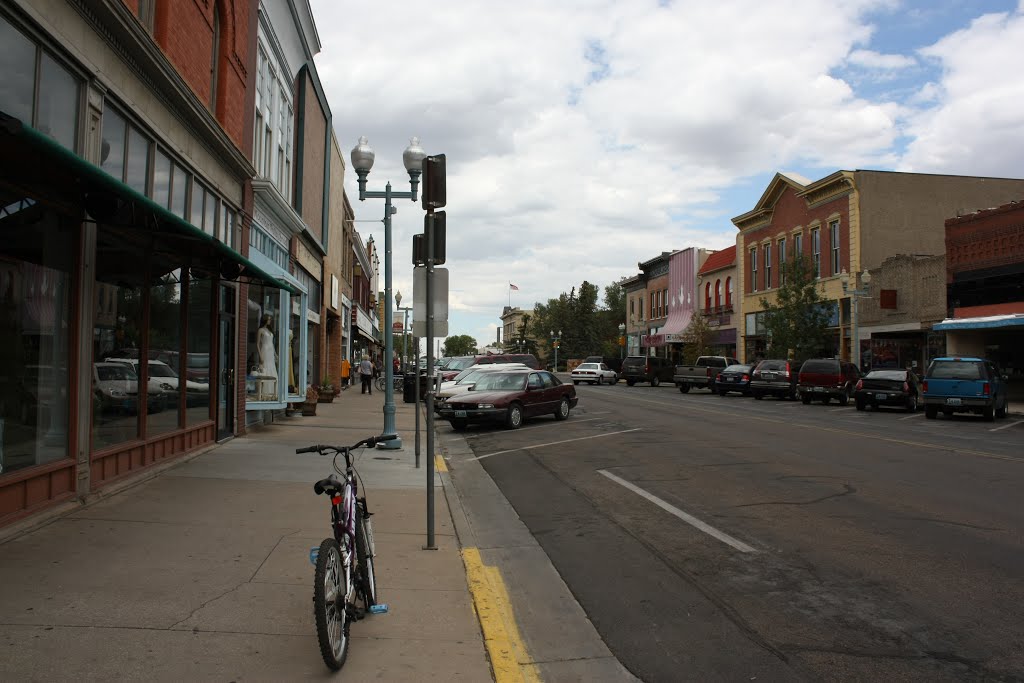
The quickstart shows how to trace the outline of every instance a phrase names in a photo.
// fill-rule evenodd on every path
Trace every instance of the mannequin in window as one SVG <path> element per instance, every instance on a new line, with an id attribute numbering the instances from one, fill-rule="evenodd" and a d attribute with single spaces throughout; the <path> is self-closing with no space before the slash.
<path id="1" fill-rule="evenodd" d="M 265 314 L 261 320 L 261 325 L 257 334 L 257 346 L 261 367 L 261 378 L 259 396 L 259 400 L 273 400 L 277 394 L 276 380 L 277 376 L 277 358 L 273 328 L 273 315 Z"/>

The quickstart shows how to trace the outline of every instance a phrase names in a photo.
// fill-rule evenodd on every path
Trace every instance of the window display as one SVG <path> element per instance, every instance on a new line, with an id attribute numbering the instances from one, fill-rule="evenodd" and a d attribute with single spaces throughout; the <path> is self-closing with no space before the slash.
<path id="1" fill-rule="evenodd" d="M 248 401 L 269 402 L 279 402 L 283 400 L 282 391 L 279 381 L 281 366 L 278 348 L 279 338 L 280 311 L 282 295 L 279 289 L 255 285 L 250 287 L 247 309 L 248 313 L 248 329 L 246 371 L 246 395 Z"/>

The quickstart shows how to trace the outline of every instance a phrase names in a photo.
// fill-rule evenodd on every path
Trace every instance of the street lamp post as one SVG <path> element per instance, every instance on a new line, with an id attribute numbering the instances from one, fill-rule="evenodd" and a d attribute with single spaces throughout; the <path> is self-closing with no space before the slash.
<path id="1" fill-rule="evenodd" d="M 855 363 L 859 371 L 861 367 L 861 355 L 859 345 L 858 298 L 870 298 L 870 290 L 871 274 L 866 268 L 860 276 L 863 289 L 856 289 L 856 275 L 854 275 L 853 288 L 850 287 L 851 281 L 850 275 L 843 269 L 840 276 L 840 280 L 844 294 L 850 295 L 852 303 L 852 310 L 851 359 L 856 358 Z"/>
<path id="2" fill-rule="evenodd" d="M 557 373 L 558 365 L 558 354 L 560 339 L 562 335 L 562 331 L 558 330 L 557 336 L 553 329 L 550 333 L 552 343 L 554 350 L 554 367 L 553 371 Z"/>
<path id="3" fill-rule="evenodd" d="M 626 327 L 625 323 L 620 323 L 618 326 L 619 335 L 620 357 L 621 360 L 624 356 L 625 346 L 625 340 L 624 338 Z"/>
<path id="4" fill-rule="evenodd" d="M 388 332 L 385 336 L 385 387 L 384 424 L 382 435 L 395 435 L 396 439 L 380 442 L 379 447 L 386 449 L 397 449 L 402 447 L 402 442 L 396 431 L 393 383 L 393 336 L 391 332 L 393 321 L 393 314 L 391 306 L 392 292 L 392 215 L 398 211 L 392 204 L 392 199 L 400 198 L 417 201 L 417 194 L 423 159 L 426 155 L 416 137 L 411 138 L 409 146 L 403 151 L 403 163 L 409 175 L 411 191 L 407 192 L 394 192 L 389 180 L 384 191 L 366 191 L 367 177 L 374 162 L 375 155 L 365 136 L 361 136 L 351 152 L 351 160 L 358 177 L 359 198 L 361 202 L 369 198 L 383 198 L 385 202 L 385 212 L 383 220 L 385 232 L 385 328 Z"/>

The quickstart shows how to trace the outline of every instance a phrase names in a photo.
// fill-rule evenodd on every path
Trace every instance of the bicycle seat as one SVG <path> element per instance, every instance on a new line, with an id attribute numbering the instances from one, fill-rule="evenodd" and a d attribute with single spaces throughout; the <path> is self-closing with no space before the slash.
<path id="1" fill-rule="evenodd" d="M 341 493 L 344 484 L 333 475 L 314 483 L 314 490 L 317 495 L 325 493 L 332 496 Z"/>

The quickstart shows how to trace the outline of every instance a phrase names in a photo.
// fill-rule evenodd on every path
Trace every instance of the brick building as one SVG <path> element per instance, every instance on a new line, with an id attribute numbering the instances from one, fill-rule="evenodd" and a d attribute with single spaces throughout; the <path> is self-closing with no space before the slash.
<path id="1" fill-rule="evenodd" d="M 642 331 L 640 339 L 641 355 L 668 357 L 669 348 L 661 331 L 668 317 L 668 302 L 670 259 L 672 252 L 665 251 L 658 256 L 638 264 L 645 287 L 642 294 L 638 291 L 634 296 L 642 296 L 639 309 Z M 643 317 L 646 307 L 646 318 Z"/>
<path id="2" fill-rule="evenodd" d="M 713 354 L 736 357 L 738 335 L 737 330 L 738 321 L 742 319 L 735 291 L 736 279 L 736 246 L 730 247 L 710 254 L 698 270 L 697 277 L 697 300 L 701 314 L 705 316 L 709 326 L 714 329 L 711 347 Z"/>

